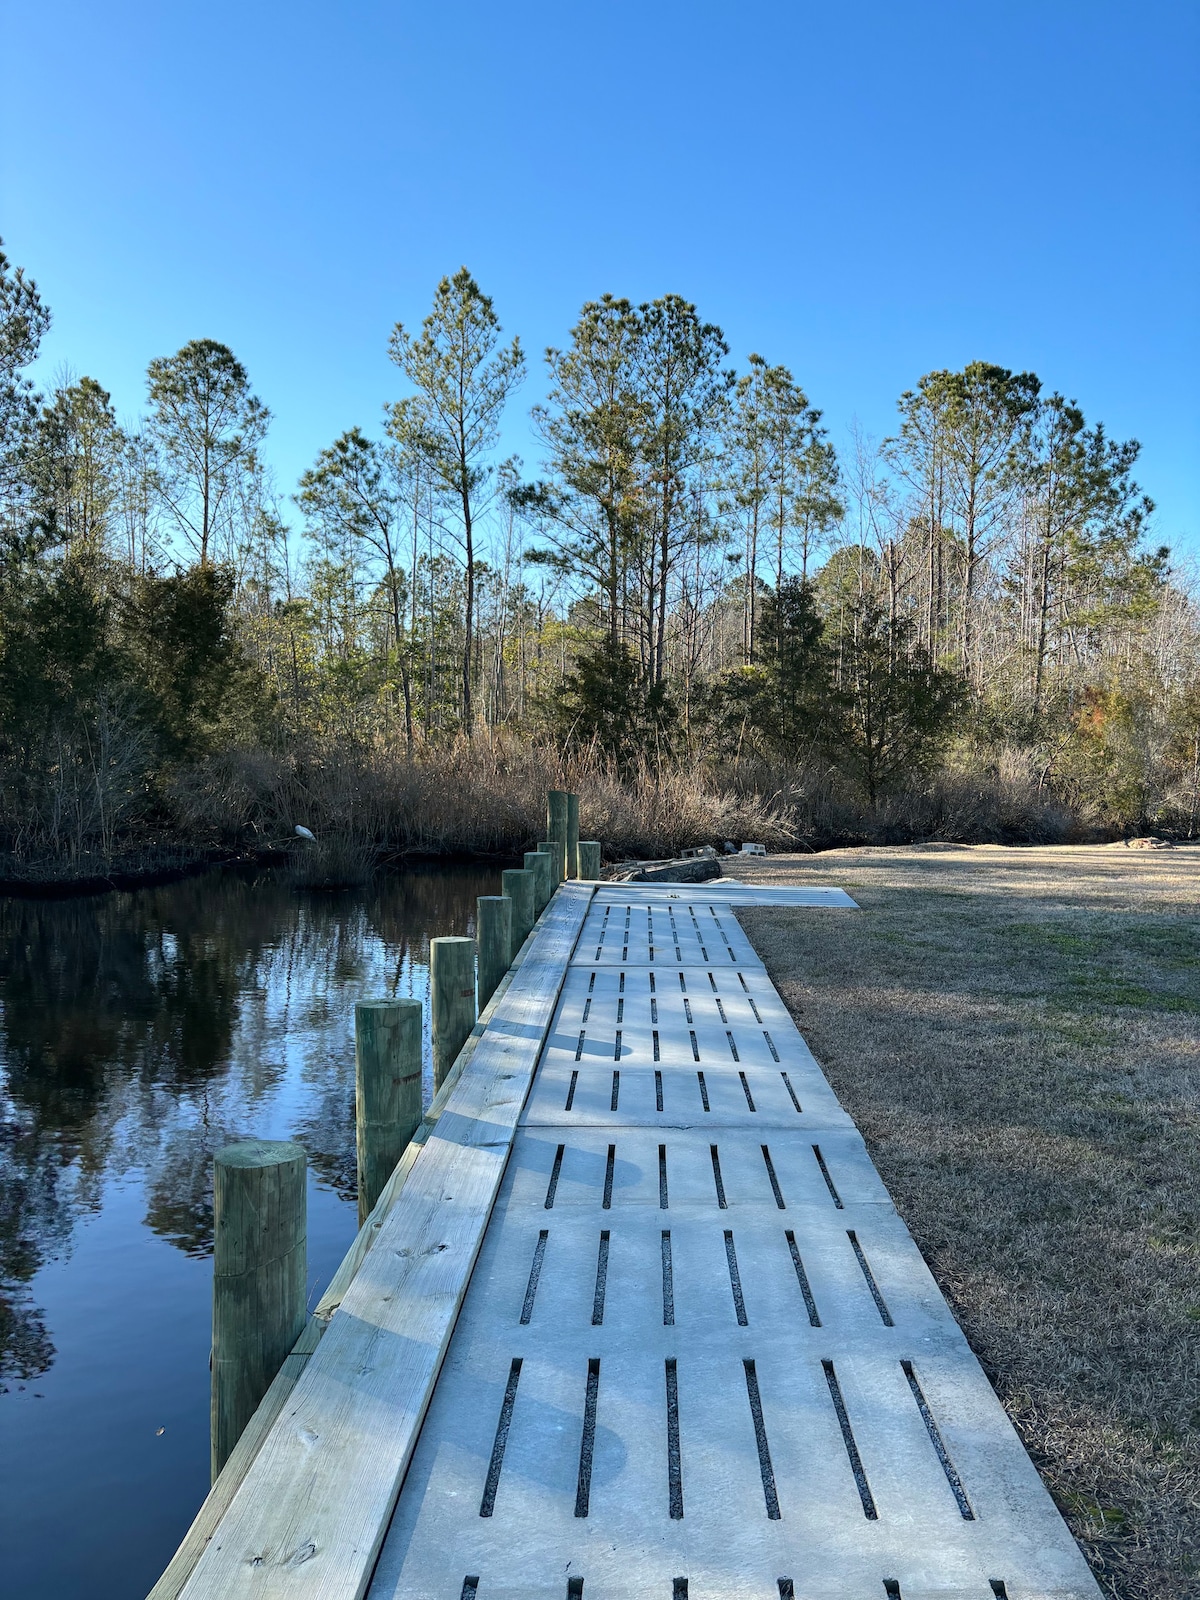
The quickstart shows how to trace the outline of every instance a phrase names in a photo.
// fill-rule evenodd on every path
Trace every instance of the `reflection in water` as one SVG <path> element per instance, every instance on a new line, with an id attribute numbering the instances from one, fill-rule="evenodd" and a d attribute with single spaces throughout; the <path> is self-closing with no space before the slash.
<path id="1" fill-rule="evenodd" d="M 353 1202 L 355 1182 L 352 1013 L 355 999 L 393 993 L 426 996 L 429 936 L 473 931 L 475 896 L 497 891 L 499 869 L 441 868 L 387 876 L 355 895 L 298 895 L 279 874 L 224 872 L 154 889 L 67 901 L 0 901 L 0 1381 L 0 1405 L 15 1404 L 33 1380 L 53 1372 L 60 1333 L 39 1303 L 39 1275 L 53 1269 L 56 1299 L 70 1294 L 79 1229 L 90 1219 L 111 1228 L 123 1213 L 112 1196 L 140 1195 L 140 1206 L 127 1207 L 130 1252 L 146 1229 L 199 1265 L 212 1249 L 211 1164 L 213 1151 L 234 1138 L 295 1137 L 308 1151 L 313 1192 Z M 319 1266 L 326 1278 L 353 1232 L 353 1213 L 338 1205 L 338 1250 Z M 126 1580 L 113 1594 L 135 1592 Z"/>

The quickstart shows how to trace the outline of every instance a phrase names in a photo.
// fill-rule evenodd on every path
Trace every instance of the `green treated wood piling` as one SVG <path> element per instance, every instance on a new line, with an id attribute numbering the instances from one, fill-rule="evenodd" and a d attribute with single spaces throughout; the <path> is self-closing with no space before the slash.
<path id="1" fill-rule="evenodd" d="M 422 1007 L 420 1001 L 408 998 L 362 1002 L 355 1006 L 356 1066 L 356 1124 L 358 1171 L 358 1211 L 360 1228 L 374 1205 L 422 1117 Z"/>
<path id="2" fill-rule="evenodd" d="M 575 878 L 579 877 L 579 795 L 567 792 L 567 878 Z"/>
<path id="3" fill-rule="evenodd" d="M 538 840 L 538 852 L 547 855 L 549 859 L 550 887 L 551 895 L 561 882 L 562 878 L 558 871 L 559 857 L 554 840 Z"/>
<path id="4" fill-rule="evenodd" d="M 549 851 L 538 850 L 524 853 L 524 868 L 533 872 L 534 878 L 534 912 L 535 920 L 539 917 L 548 902 L 553 889 L 551 882 L 551 859 Z"/>
<path id="5" fill-rule="evenodd" d="M 510 962 L 522 947 L 536 919 L 534 873 L 521 869 L 507 869 L 502 872 L 502 894 L 511 900 L 511 947 Z"/>
<path id="6" fill-rule="evenodd" d="M 251 1140 L 227 1145 L 214 1157 L 214 1258 L 211 1381 L 211 1473 L 214 1481 L 306 1323 L 306 1156 L 301 1146 L 292 1142 Z"/>
<path id="7" fill-rule="evenodd" d="M 579 878 L 586 881 L 595 881 L 599 879 L 601 866 L 601 847 L 599 841 L 579 841 L 578 846 Z"/>
<path id="8" fill-rule="evenodd" d="M 564 882 L 567 874 L 568 795 L 566 791 L 550 790 L 547 797 L 547 825 L 548 841 L 554 856 L 554 865 L 558 883 Z"/>
<path id="9" fill-rule="evenodd" d="M 447 936 L 430 939 L 431 1024 L 435 1089 L 439 1088 L 473 1029 L 476 1019 L 476 984 L 475 979 L 476 941 L 468 937 Z"/>
<path id="10" fill-rule="evenodd" d="M 511 964 L 512 952 L 512 902 L 506 895 L 477 897 L 478 995 L 480 1011 L 484 1008 Z"/>

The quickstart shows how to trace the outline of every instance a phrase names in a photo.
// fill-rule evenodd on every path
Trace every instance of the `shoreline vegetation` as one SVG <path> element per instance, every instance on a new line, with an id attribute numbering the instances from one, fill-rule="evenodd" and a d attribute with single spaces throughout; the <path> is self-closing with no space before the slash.
<path id="1" fill-rule="evenodd" d="M 753 352 L 736 368 L 722 331 L 676 293 L 637 305 L 611 294 L 585 304 L 560 346 L 545 352 L 546 397 L 529 414 L 538 461 L 499 457 L 503 421 L 526 375 L 526 355 L 466 267 L 441 280 L 420 325 L 396 322 L 388 346 L 397 384 L 375 436 L 349 425 L 287 490 L 266 463 L 271 416 L 232 349 L 205 337 L 148 363 L 145 413 L 122 421 L 99 380 L 62 371 L 46 394 L 28 376 L 51 318 L 33 280 L 0 253 L 0 885 L 43 890 L 153 881 L 222 860 L 283 859 L 301 887 L 350 885 L 394 859 L 510 856 L 538 837 L 545 789 L 567 787 L 583 796 L 582 828 L 616 857 L 662 858 L 688 846 L 757 840 L 773 851 L 928 840 L 1051 843 L 1200 832 L 1200 603 L 1193 578 L 1156 539 L 1153 503 L 1132 476 L 1140 453 L 1034 375 L 982 361 L 925 374 L 898 399 L 895 436 L 835 444 L 797 377 Z"/>
<path id="2" fill-rule="evenodd" d="M 814 854 L 856 846 L 908 846 L 926 843 L 1023 845 L 1104 844 L 1130 837 L 1133 829 L 1073 813 L 1033 782 L 945 769 L 916 786 L 892 789 L 871 807 L 834 773 L 744 763 L 723 772 L 707 763 L 619 766 L 593 749 L 565 762 L 558 753 L 503 735 L 445 746 L 417 761 L 373 751 L 306 761 L 257 748 L 229 751 L 180 775 L 168 798 L 175 813 L 169 831 L 117 841 L 110 855 L 91 850 L 37 855 L 0 852 L 0 895 L 55 897 L 166 883 L 223 865 L 286 868 L 296 888 L 357 888 L 378 868 L 425 862 L 500 861 L 518 857 L 545 829 L 539 798 L 550 787 L 571 787 L 581 794 L 581 831 L 604 841 L 604 861 L 673 858 L 684 848 L 756 840 L 772 854 L 799 851 Z M 297 822 L 314 836 L 297 836 Z"/>
<path id="3" fill-rule="evenodd" d="M 702 766 L 630 773 L 593 758 L 562 765 L 556 754 L 511 743 L 507 750 L 466 742 L 421 764 L 375 760 L 309 769 L 256 750 L 227 753 L 215 767 L 191 770 L 176 796 L 181 815 L 176 836 L 122 840 L 108 856 L 94 851 L 37 856 L 0 853 L 0 894 L 48 897 L 135 888 L 178 880 L 222 865 L 285 868 L 298 888 L 358 887 L 375 869 L 422 862 L 498 861 L 518 857 L 545 829 L 538 798 L 548 787 L 573 785 L 583 793 L 581 831 L 604 840 L 605 861 L 671 858 L 687 847 L 754 839 L 773 853 L 799 850 L 813 854 L 858 845 L 907 845 L 924 842 L 1026 844 L 1109 842 L 1123 836 L 1109 826 L 1085 825 L 1031 785 L 945 773 L 918 788 L 893 792 L 869 812 L 847 788 L 804 772 L 743 770 L 721 776 Z M 311 831 L 312 840 L 295 835 L 296 820 Z"/>

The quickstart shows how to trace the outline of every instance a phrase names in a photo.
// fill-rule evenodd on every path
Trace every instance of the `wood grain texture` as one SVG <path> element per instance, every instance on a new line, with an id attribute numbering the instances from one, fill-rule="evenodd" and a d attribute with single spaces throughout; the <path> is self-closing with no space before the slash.
<path id="1" fill-rule="evenodd" d="M 476 936 L 478 951 L 478 995 L 481 1006 L 490 1000 L 504 974 L 512 963 L 512 903 L 507 894 L 477 897 Z"/>
<path id="2" fill-rule="evenodd" d="M 569 879 L 578 879 L 580 875 L 578 850 L 579 842 L 579 795 L 573 792 L 567 792 L 566 837 L 566 874 Z"/>
<path id="3" fill-rule="evenodd" d="M 524 868 L 533 872 L 535 881 L 534 907 L 535 918 L 541 915 L 550 898 L 553 888 L 551 880 L 551 859 L 548 852 L 540 851 L 524 852 Z"/>
<path id="4" fill-rule="evenodd" d="M 356 1062 L 356 1137 L 358 1180 L 358 1218 L 360 1226 L 371 1212 L 383 1188 L 422 1119 L 422 1003 L 415 999 L 398 997 L 390 1000 L 360 1002 L 355 1008 Z"/>
<path id="5" fill-rule="evenodd" d="M 501 876 L 501 893 L 511 901 L 511 934 L 514 953 L 521 948 L 533 925 L 536 916 L 535 873 L 522 869 L 505 869 Z"/>
<path id="6" fill-rule="evenodd" d="M 247 1140 L 224 1147 L 214 1158 L 214 1249 L 211 1381 L 211 1471 L 215 1480 L 305 1325 L 306 1241 L 306 1155 L 301 1145 L 286 1141 Z"/>
<path id="7" fill-rule="evenodd" d="M 567 874 L 567 840 L 569 795 L 567 791 L 549 790 L 547 798 L 547 827 L 548 839 L 555 856 L 554 866 L 558 882 L 564 881 Z"/>
<path id="8" fill-rule="evenodd" d="M 494 1010 L 468 1069 L 459 1079 L 387 1218 L 232 1500 L 180 1593 L 189 1600 L 288 1596 L 356 1600 L 364 1594 L 483 1236 L 565 970 L 590 898 L 589 888 L 569 886 L 556 896 L 519 971 Z"/>
<path id="9" fill-rule="evenodd" d="M 445 936 L 430 939 L 429 970 L 434 1087 L 439 1089 L 476 1021 L 476 941 L 470 937 Z"/>

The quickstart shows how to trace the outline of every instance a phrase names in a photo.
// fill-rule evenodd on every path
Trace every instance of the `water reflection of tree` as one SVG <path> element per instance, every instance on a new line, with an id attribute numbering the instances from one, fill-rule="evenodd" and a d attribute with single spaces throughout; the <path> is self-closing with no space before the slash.
<path id="1" fill-rule="evenodd" d="M 124 1174 L 143 1175 L 147 1226 L 192 1256 L 211 1250 L 211 1156 L 228 1139 L 256 1134 L 301 1139 L 316 1177 L 349 1200 L 354 1193 L 352 1008 L 356 997 L 423 989 L 430 932 L 470 932 L 476 894 L 496 891 L 496 873 L 436 871 L 381 879 L 362 896 L 299 897 L 275 875 L 217 874 L 142 892 L 59 902 L 0 901 L 0 1069 L 0 1371 L 31 1376 L 51 1363 L 54 1347 L 27 1287 L 44 1262 L 68 1250 L 75 1216 L 101 1205 L 104 1180 Z"/>
<path id="2" fill-rule="evenodd" d="M 0 1124 L 0 1163 L 5 1179 L 0 1185 L 0 1381 L 7 1377 L 30 1378 L 49 1367 L 55 1352 L 39 1308 L 34 1304 L 27 1285 L 42 1262 L 44 1247 L 57 1235 L 60 1244 L 66 1231 L 55 1191 L 57 1172 L 38 1145 L 28 1121 L 19 1118 L 2 1102 L 3 1120 Z"/>

